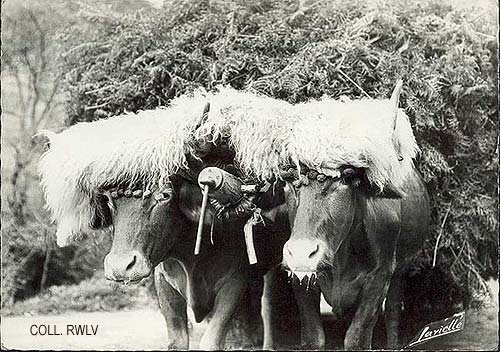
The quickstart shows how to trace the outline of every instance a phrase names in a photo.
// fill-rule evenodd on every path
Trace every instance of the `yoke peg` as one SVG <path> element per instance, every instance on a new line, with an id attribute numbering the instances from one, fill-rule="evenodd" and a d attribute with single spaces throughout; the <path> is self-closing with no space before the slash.
<path id="1" fill-rule="evenodd" d="M 200 249 L 201 245 L 203 228 L 206 209 L 208 201 L 209 191 L 209 185 L 205 184 L 202 189 L 203 189 L 203 195 L 202 204 L 199 221 L 195 246 L 194 254 L 197 255 L 200 253 Z"/>

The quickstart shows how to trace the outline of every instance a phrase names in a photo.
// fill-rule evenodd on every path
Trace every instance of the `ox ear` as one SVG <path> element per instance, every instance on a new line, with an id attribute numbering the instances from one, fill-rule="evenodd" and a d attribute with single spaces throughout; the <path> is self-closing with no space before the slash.
<path id="1" fill-rule="evenodd" d="M 396 199 L 402 198 L 405 194 L 401 190 L 391 183 L 385 185 L 382 190 L 378 187 L 370 183 L 367 177 L 365 168 L 360 168 L 347 165 L 340 168 L 340 175 L 341 180 L 344 184 L 348 184 L 358 189 L 366 196 L 370 197 L 374 197 Z"/>
<path id="2" fill-rule="evenodd" d="M 47 150 L 50 149 L 51 144 L 51 140 L 56 136 L 56 133 L 51 131 L 46 130 L 42 130 L 33 135 L 31 139 L 32 143 L 36 145 L 41 144 L 39 145 L 44 144 Z"/>

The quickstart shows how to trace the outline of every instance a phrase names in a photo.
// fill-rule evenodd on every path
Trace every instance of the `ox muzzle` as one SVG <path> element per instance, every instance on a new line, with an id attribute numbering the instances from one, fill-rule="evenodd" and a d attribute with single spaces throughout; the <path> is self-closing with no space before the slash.
<path id="1" fill-rule="evenodd" d="M 130 283 L 138 282 L 140 280 L 149 276 L 152 270 L 152 264 L 146 258 L 144 255 L 137 251 L 133 251 L 125 253 L 117 253 L 112 251 L 106 256 L 104 261 L 105 275 L 106 279 L 119 282 Z"/>
<path id="2" fill-rule="evenodd" d="M 325 252 L 325 248 L 321 241 L 313 239 L 290 239 L 285 244 L 283 248 L 283 263 L 288 272 L 292 282 L 307 286 L 314 285 L 317 281 L 317 277 L 318 267 L 324 256 Z"/>

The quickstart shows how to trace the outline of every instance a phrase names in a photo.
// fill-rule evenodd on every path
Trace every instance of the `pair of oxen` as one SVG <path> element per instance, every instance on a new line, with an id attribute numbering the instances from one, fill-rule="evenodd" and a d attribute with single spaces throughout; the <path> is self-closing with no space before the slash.
<path id="1" fill-rule="evenodd" d="M 88 227 L 92 229 L 112 227 L 114 244 L 105 259 L 105 274 L 108 279 L 123 282 L 136 282 L 154 273 L 160 306 L 166 322 L 170 349 L 189 349 L 187 306 L 191 307 L 197 323 L 208 317 L 207 328 L 200 342 L 200 349 L 222 349 L 227 331 L 234 317 L 244 323 L 242 329 L 251 334 L 259 331 L 261 295 L 265 349 L 272 349 L 286 345 L 283 339 L 300 325 L 301 348 L 320 349 L 325 347 L 325 335 L 321 320 L 320 293 L 332 307 L 333 316 L 347 327 L 341 332 L 345 350 L 371 348 L 373 330 L 384 302 L 388 347 L 400 348 L 398 338 L 403 266 L 421 247 L 426 233 L 429 215 L 428 198 L 424 184 L 410 160 L 405 160 L 408 169 L 400 183 L 385 182 L 384 187 L 377 187 L 377 173 L 385 167 L 388 175 L 397 173 L 398 163 L 383 165 L 383 161 L 375 161 L 377 170 L 370 169 L 370 159 L 377 151 L 354 157 L 358 164 L 349 164 L 349 157 L 334 155 L 337 167 L 324 171 L 324 157 L 318 165 L 297 153 L 289 165 L 267 178 L 268 190 L 244 198 L 251 211 L 235 211 L 241 203 L 222 206 L 212 199 L 202 220 L 203 235 L 199 254 L 194 254 L 203 199 L 197 177 L 206 166 L 219 167 L 247 184 L 249 179 L 241 162 L 241 143 L 222 133 L 218 138 L 205 138 L 190 145 L 183 168 L 169 174 L 168 181 L 152 185 L 143 180 L 122 178 L 117 182 L 106 181 L 90 192 L 91 171 L 96 162 L 90 156 L 84 171 L 74 176 L 83 194 L 69 198 L 88 197 L 91 208 Z M 247 256 L 248 221 L 258 207 L 262 221 L 251 228 L 257 263 L 251 265 Z M 52 164 L 45 161 L 42 176 L 49 204 L 54 203 L 55 184 Z M 401 86 L 399 82 L 388 103 L 392 110 L 389 125 L 394 134 L 401 114 L 398 105 Z M 397 137 L 390 135 L 388 139 L 399 162 L 410 157 Z M 338 150 L 362 143 L 367 131 L 340 143 Z M 196 135 L 210 109 L 200 110 L 201 119 L 189 133 Z M 273 139 L 268 149 L 269 159 L 279 153 Z M 69 212 L 63 208 L 56 217 L 60 222 Z M 362 115 L 369 115 L 377 111 L 363 111 Z M 50 144 L 57 145 L 57 137 L 53 137 Z M 297 308 L 299 321 L 295 321 Z"/>

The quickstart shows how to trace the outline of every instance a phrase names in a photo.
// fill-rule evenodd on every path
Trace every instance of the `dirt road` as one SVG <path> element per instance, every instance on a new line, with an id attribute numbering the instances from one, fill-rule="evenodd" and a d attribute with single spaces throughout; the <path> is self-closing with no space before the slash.
<path id="1" fill-rule="evenodd" d="M 4 317 L 1 322 L 2 342 L 2 349 L 47 349 L 56 350 L 60 349 L 71 350 L 79 349 L 94 350 L 162 350 L 166 349 L 166 343 L 167 337 L 163 319 L 160 313 L 154 310 L 135 310 L 133 311 L 82 313 L 73 313 L 54 316 L 45 315 L 41 316 Z M 495 350 L 498 346 L 498 308 L 491 308 L 478 313 L 468 312 L 466 316 L 466 327 L 464 331 L 434 340 L 422 346 L 423 349 L 476 350 Z M 192 346 L 196 348 L 203 329 L 203 324 L 194 324 L 194 333 Z M 58 335 L 47 335 L 41 336 L 35 333 L 57 333 Z"/>
<path id="2" fill-rule="evenodd" d="M 154 310 L 138 310 L 123 312 L 109 312 L 75 313 L 52 316 L 13 317 L 3 318 L 1 323 L 2 337 L 2 347 L 20 349 L 86 349 L 90 350 L 115 349 L 165 349 L 167 338 L 163 318 L 159 312 Z M 68 336 L 68 325 L 88 325 L 88 331 L 78 331 L 92 335 L 71 335 L 75 329 L 71 329 Z M 31 335 L 39 330 L 42 334 L 44 329 L 42 325 L 51 326 L 51 333 L 55 333 L 63 335 Z M 97 333 L 93 334 L 97 325 Z"/>

